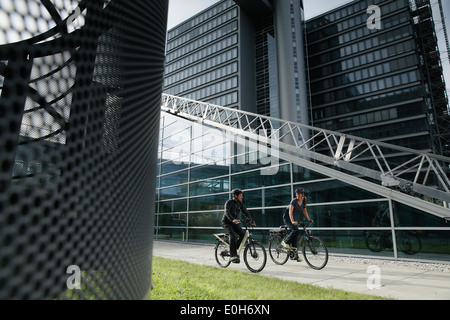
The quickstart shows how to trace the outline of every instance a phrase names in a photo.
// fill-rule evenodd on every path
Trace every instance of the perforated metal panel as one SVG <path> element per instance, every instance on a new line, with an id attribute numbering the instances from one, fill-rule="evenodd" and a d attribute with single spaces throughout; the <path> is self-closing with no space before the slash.
<path id="1" fill-rule="evenodd" d="M 140 299 L 149 291 L 151 272 L 151 252 L 154 212 L 156 164 L 168 2 L 164 0 L 83 0 L 79 1 L 63 0 L 1 0 L 0 17 L 0 299 Z"/>

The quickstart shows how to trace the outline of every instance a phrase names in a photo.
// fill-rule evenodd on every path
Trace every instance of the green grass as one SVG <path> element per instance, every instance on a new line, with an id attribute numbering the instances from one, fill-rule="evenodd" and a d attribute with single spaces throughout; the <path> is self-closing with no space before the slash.
<path id="1" fill-rule="evenodd" d="M 152 282 L 155 288 L 147 295 L 146 299 L 159 300 L 274 300 L 379 300 L 383 298 L 340 290 L 326 288 L 268 277 L 230 269 L 222 269 L 215 267 L 197 265 L 185 262 L 158 257 L 153 257 L 152 274 Z"/>

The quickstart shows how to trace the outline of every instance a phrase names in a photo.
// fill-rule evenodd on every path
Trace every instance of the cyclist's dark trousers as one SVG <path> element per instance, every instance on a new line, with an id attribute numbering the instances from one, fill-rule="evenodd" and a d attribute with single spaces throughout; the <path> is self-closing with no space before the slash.
<path id="1" fill-rule="evenodd" d="M 245 231 L 242 228 L 240 224 L 235 224 L 230 221 L 222 221 L 223 228 L 225 229 L 229 236 L 230 240 L 230 253 L 231 257 L 238 256 L 237 251 L 237 247 L 238 249 L 240 245 L 242 240 L 245 235 Z"/>
<path id="2" fill-rule="evenodd" d="M 286 244 L 290 244 L 293 247 L 297 247 L 298 240 L 298 236 L 299 236 L 301 232 L 298 227 L 298 226 L 291 224 L 293 223 L 289 220 L 291 219 L 284 219 L 285 223 L 289 228 L 292 231 L 285 237 L 284 241 Z"/>

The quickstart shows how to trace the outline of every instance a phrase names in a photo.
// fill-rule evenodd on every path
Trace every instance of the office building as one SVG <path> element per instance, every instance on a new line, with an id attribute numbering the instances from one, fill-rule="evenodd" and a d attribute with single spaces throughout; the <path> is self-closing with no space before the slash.
<path id="1" fill-rule="evenodd" d="M 387 1 L 355 1 L 308 21 L 307 28 L 308 73 L 312 112 L 311 123 L 315 126 L 425 151 L 442 154 L 450 133 L 449 126 L 448 105 L 430 2 L 401 0 Z M 368 27 L 367 22 L 370 18 L 367 8 L 373 4 L 381 8 L 378 28 Z"/>
<path id="2" fill-rule="evenodd" d="M 279 117 L 302 123 L 308 124 L 306 82 L 302 33 L 295 30 L 302 30 L 302 1 L 241 1 L 223 0 L 168 31 L 167 43 L 166 70 L 164 92 L 206 102 Z M 278 15 L 273 15 L 275 8 Z"/>

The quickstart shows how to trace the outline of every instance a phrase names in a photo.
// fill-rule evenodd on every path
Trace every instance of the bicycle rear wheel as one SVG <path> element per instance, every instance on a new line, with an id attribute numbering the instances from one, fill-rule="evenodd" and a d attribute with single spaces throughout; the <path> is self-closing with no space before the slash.
<path id="1" fill-rule="evenodd" d="M 366 245 L 370 251 L 376 252 L 380 252 L 383 250 L 383 246 L 382 241 L 381 232 L 372 232 L 367 234 L 365 242 L 366 242 Z"/>
<path id="2" fill-rule="evenodd" d="M 312 269 L 319 270 L 325 267 L 328 261 L 328 251 L 326 246 L 324 242 L 320 239 L 311 235 L 309 238 L 306 238 L 302 248 L 302 252 L 306 262 Z"/>
<path id="3" fill-rule="evenodd" d="M 254 273 L 257 273 L 263 270 L 266 264 L 267 259 L 267 255 L 264 247 L 258 242 L 253 240 L 247 244 L 244 250 L 244 254 L 243 255 L 245 264 L 250 271 Z"/>
<path id="4" fill-rule="evenodd" d="M 231 262 L 230 260 L 230 256 L 229 247 L 224 243 L 220 241 L 216 244 L 215 251 L 215 257 L 216 261 L 221 268 L 225 268 L 229 266 Z"/>
<path id="5" fill-rule="evenodd" d="M 278 265 L 282 265 L 286 263 L 288 260 L 289 256 L 286 249 L 281 245 L 281 243 L 283 239 L 280 237 L 275 237 L 270 239 L 268 248 L 269 250 L 269 254 L 273 262 Z"/>

